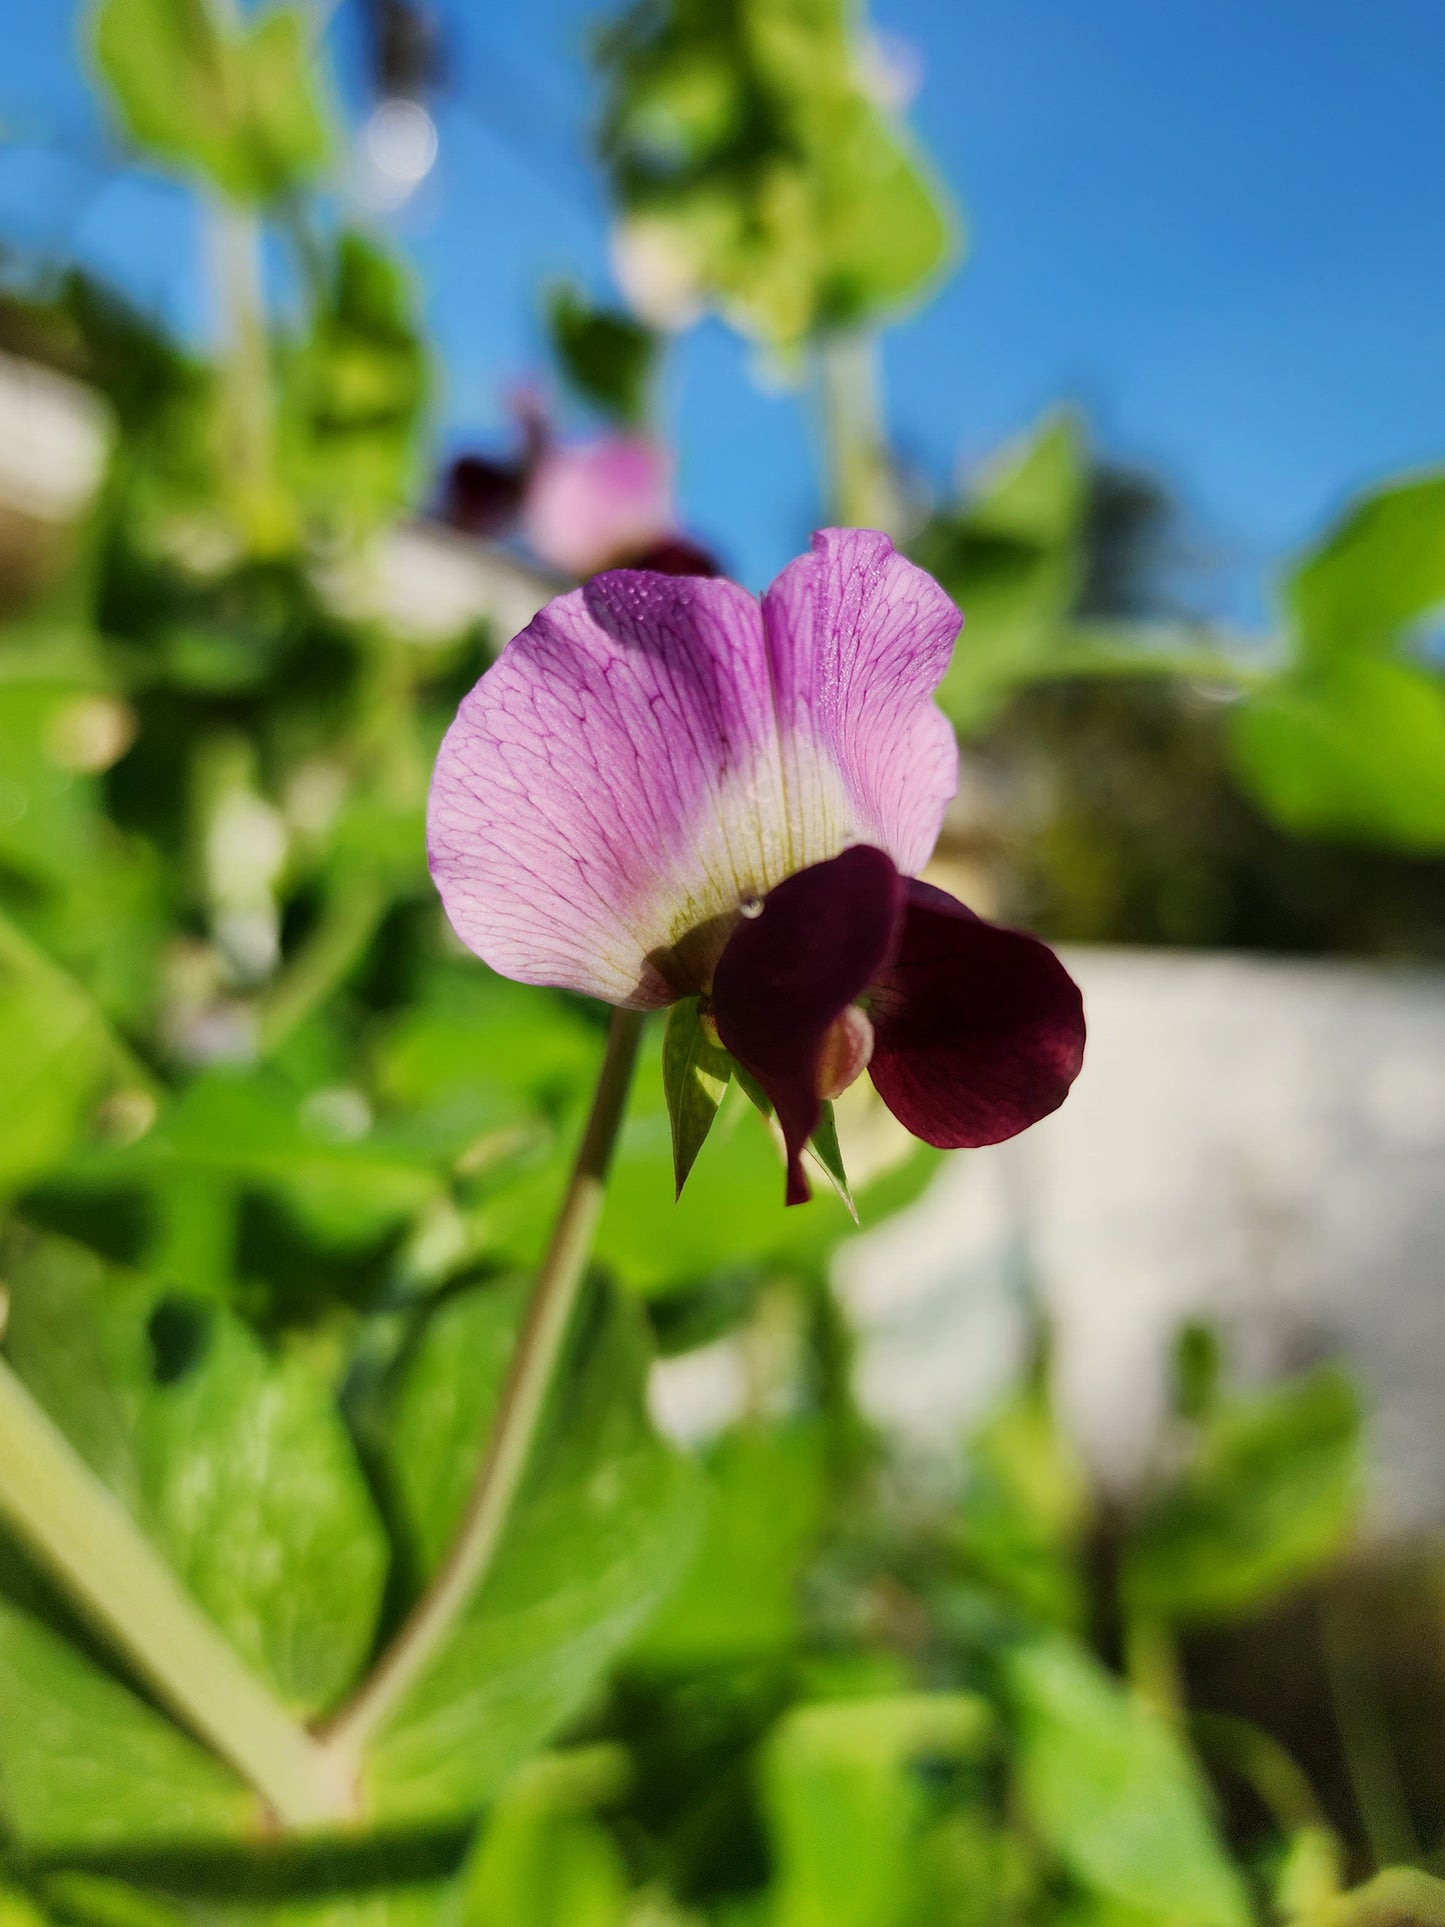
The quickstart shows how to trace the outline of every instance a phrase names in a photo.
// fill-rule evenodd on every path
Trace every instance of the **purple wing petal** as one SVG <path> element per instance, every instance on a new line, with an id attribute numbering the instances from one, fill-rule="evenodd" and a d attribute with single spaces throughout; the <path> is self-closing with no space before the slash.
<path id="1" fill-rule="evenodd" d="M 914 1135 L 943 1148 L 982 1146 L 1008 1139 L 1060 1106 L 1083 1061 L 1085 1026 L 1080 991 L 1049 947 L 1029 936 L 983 921 L 944 892 L 912 879 L 897 955 L 875 984 L 870 1005 L 876 1040 L 869 1073 L 887 1106 Z"/>
<path id="2" fill-rule="evenodd" d="M 800 1156 L 822 1113 L 818 1078 L 825 1040 L 834 1021 L 874 979 L 895 945 L 905 902 L 904 884 L 888 856 L 880 850 L 857 844 L 834 858 L 791 875 L 767 895 L 758 914 L 738 923 L 717 963 L 712 1010 L 722 1044 L 761 1085 L 772 1102 L 784 1135 L 788 1158 L 787 1203 L 803 1202 L 810 1196 Z"/>
<path id="3" fill-rule="evenodd" d="M 904 875 L 917 874 L 931 855 L 947 805 L 957 786 L 957 751 L 952 728 L 933 700 L 963 620 L 957 607 L 932 578 L 896 552 L 886 535 L 855 529 L 825 529 L 814 536 L 811 552 L 787 566 L 763 598 L 786 776 L 821 752 L 838 767 L 848 802 L 852 837 L 886 850 Z M 807 785 L 802 773 L 788 790 L 807 803 Z"/>

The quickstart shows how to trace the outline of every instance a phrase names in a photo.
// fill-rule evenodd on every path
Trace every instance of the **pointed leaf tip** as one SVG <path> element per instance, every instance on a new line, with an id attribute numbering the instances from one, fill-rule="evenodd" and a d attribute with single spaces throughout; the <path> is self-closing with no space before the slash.
<path id="1" fill-rule="evenodd" d="M 698 998 L 692 997 L 673 1004 L 668 1012 L 663 1051 L 663 1076 L 672 1134 L 676 1195 L 680 1197 L 687 1178 L 714 1121 L 734 1068 L 727 1052 L 709 1038 L 700 1022 Z"/>

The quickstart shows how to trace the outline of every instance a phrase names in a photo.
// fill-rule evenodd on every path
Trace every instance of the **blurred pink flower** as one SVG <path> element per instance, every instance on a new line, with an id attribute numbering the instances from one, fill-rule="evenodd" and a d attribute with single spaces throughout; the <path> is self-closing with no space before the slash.
<path id="1" fill-rule="evenodd" d="M 540 560 L 581 579 L 643 553 L 675 533 L 677 526 L 672 497 L 672 459 L 664 449 L 643 437 L 614 435 L 583 443 L 551 444 L 543 449 L 529 476 L 521 511 L 524 538 Z"/>

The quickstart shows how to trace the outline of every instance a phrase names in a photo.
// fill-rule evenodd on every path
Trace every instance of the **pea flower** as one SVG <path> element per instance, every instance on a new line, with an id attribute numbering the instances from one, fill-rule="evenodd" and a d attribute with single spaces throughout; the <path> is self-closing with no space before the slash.
<path id="1" fill-rule="evenodd" d="M 501 459 L 469 453 L 453 461 L 444 478 L 439 508 L 442 519 L 475 536 L 502 540 L 517 528 L 538 560 L 576 579 L 615 567 L 643 568 L 674 574 L 716 574 L 718 568 L 706 550 L 679 531 L 672 495 L 673 460 L 666 449 L 643 434 L 611 432 L 587 441 L 560 441 L 554 436 L 541 401 L 528 390 L 512 400 L 522 435 L 518 453 Z"/>
<path id="2" fill-rule="evenodd" d="M 958 774 L 953 730 L 933 699 L 963 618 L 941 588 L 874 531 L 825 529 L 758 600 L 730 581 L 616 569 L 553 601 L 503 651 L 463 702 L 439 752 L 429 803 L 429 861 L 451 923 L 464 942 L 501 974 L 643 1010 L 695 998 L 703 1029 L 769 1098 L 786 1143 L 788 1203 L 809 1197 L 800 1159 L 828 1101 L 867 1069 L 888 1108 L 913 1134 L 939 1147 L 981 1146 L 1011 1137 L 1059 1106 L 1083 1061 L 1081 995 L 1055 955 L 1037 939 L 986 921 L 917 876 L 930 857 Z"/>

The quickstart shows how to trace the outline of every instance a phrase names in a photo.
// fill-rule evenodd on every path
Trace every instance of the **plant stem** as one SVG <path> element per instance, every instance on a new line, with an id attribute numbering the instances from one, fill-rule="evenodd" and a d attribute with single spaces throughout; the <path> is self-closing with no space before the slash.
<path id="1" fill-rule="evenodd" d="M 4 1361 L 0 1359 L 0 1514 L 24 1544 L 62 1584 L 95 1626 L 167 1705 L 260 1793 L 283 1825 L 313 1826 L 349 1817 L 349 1790 L 334 1777 L 326 1753 L 249 1671 L 103 1484 L 98 1480 Z"/>
<path id="2" fill-rule="evenodd" d="M 878 338 L 859 332 L 824 336 L 816 350 L 827 477 L 828 511 L 840 524 L 896 532 L 900 517 L 900 505 L 882 419 Z"/>
<path id="3" fill-rule="evenodd" d="M 1323 1654 L 1336 1727 L 1350 1784 L 1376 1870 L 1417 1861 L 1419 1848 L 1392 1744 L 1388 1725 L 1361 1641 L 1342 1605 L 1326 1603 L 1321 1628 Z"/>
<path id="4" fill-rule="evenodd" d="M 616 1009 L 589 1119 L 567 1190 L 521 1326 L 485 1453 L 453 1544 L 427 1588 L 362 1687 L 324 1731 L 327 1747 L 354 1772 L 366 1740 L 377 1731 L 435 1656 L 489 1572 L 529 1462 L 600 1218 L 608 1169 L 621 1123 L 641 1031 L 642 1014 Z"/>
<path id="5" fill-rule="evenodd" d="M 272 1052 L 329 997 L 360 960 L 377 931 L 387 907 L 386 895 L 378 880 L 364 875 L 346 878 L 325 904 L 315 929 L 270 988 L 260 1007 L 260 1041 L 263 1054 Z"/>
<path id="6" fill-rule="evenodd" d="M 261 256 L 261 226 L 254 212 L 218 196 L 211 206 L 210 232 L 220 340 L 226 475 L 247 544 L 262 553 L 274 547 L 283 537 L 284 506 L 276 495 L 272 386 Z"/>

